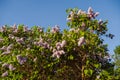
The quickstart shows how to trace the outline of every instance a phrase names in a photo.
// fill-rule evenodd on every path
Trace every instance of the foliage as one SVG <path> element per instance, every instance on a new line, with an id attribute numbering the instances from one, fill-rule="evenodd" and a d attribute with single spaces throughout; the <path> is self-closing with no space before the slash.
<path id="1" fill-rule="evenodd" d="M 116 79 L 120 79 L 120 45 L 116 47 L 114 51 L 115 52 L 114 56 L 115 64 L 115 70 L 114 74 L 116 78 Z"/>
<path id="2" fill-rule="evenodd" d="M 61 32 L 60 29 L 57 25 L 52 28 L 49 27 L 46 32 L 42 28 L 38 26 L 34 26 L 30 29 L 28 28 L 24 25 L 2 26 L 0 32 L 0 75 L 1 75 L 0 79 L 11 80 L 24 80 L 28 79 L 33 80 L 105 80 L 109 79 L 108 80 L 112 79 L 111 74 L 112 73 L 108 73 L 113 70 L 113 65 L 109 62 L 110 60 L 109 53 L 108 55 L 107 45 L 103 43 L 102 35 L 103 36 L 113 38 L 113 34 L 107 34 L 107 21 L 105 21 L 94 19 L 98 16 L 98 12 L 93 12 L 92 8 L 89 8 L 87 14 L 85 11 L 79 10 L 75 8 L 76 9 L 70 9 L 66 10 L 68 14 L 67 21 L 68 19 L 67 25 L 68 23 L 69 30 L 65 29 Z"/>

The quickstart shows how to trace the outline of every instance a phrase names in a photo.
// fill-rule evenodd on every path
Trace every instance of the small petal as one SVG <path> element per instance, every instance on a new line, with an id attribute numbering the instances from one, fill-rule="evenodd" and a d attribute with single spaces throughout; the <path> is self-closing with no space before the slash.
<path id="1" fill-rule="evenodd" d="M 99 14 L 99 12 L 96 12 L 94 15 L 94 17 L 97 17 Z"/>
<path id="2" fill-rule="evenodd" d="M 61 44 L 62 49 L 66 44 L 66 41 L 64 39 Z"/>
<path id="3" fill-rule="evenodd" d="M 90 6 L 88 9 L 88 14 L 92 14 L 93 12 L 93 10 Z"/>
<path id="4" fill-rule="evenodd" d="M 60 58 L 60 55 L 57 54 L 56 57 L 59 58 Z"/>
<path id="5" fill-rule="evenodd" d="M 81 46 L 84 42 L 85 41 L 84 37 L 81 37 L 80 39 L 79 37 L 78 46 Z"/>
<path id="6" fill-rule="evenodd" d="M 61 47 L 62 46 L 60 46 L 55 47 L 57 48 L 58 51 Z"/>

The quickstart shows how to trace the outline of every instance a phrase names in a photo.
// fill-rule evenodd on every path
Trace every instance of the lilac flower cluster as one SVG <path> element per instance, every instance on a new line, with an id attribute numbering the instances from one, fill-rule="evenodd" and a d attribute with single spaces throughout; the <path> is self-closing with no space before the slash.
<path id="1" fill-rule="evenodd" d="M 2 26 L 0 30 L 0 32 L 6 32 L 6 27 L 4 26 Z"/>
<path id="2" fill-rule="evenodd" d="M 35 42 L 34 41 L 34 45 L 40 46 L 44 48 L 48 48 L 49 50 L 50 46 L 46 41 L 45 43 L 41 37 L 40 40 Z"/>
<path id="3" fill-rule="evenodd" d="M 21 38 L 15 37 L 17 43 L 20 44 L 25 44 L 23 38 Z"/>
<path id="4" fill-rule="evenodd" d="M 18 32 L 17 25 L 15 23 L 12 27 L 13 31 L 13 33 L 17 33 Z"/>
<path id="5" fill-rule="evenodd" d="M 68 21 L 72 21 L 74 18 L 74 14 L 75 16 L 74 12 L 70 12 L 69 16 L 67 18 Z"/>
<path id="6" fill-rule="evenodd" d="M 11 71 L 13 71 L 17 69 L 11 64 L 6 63 L 2 64 L 3 69 L 4 68 L 7 68 Z M 3 75 L 0 76 L 4 77 L 8 76 L 8 71 L 7 71 L 1 74 Z"/>
<path id="7" fill-rule="evenodd" d="M 12 50 L 13 44 L 10 44 L 8 47 L 4 46 L 1 48 L 0 49 L 0 50 L 5 51 L 0 55 L 6 55 L 10 53 L 11 51 L 10 52 L 11 48 Z"/>
<path id="8" fill-rule="evenodd" d="M 52 57 L 55 57 L 60 58 L 61 55 L 66 53 L 63 51 L 65 50 L 61 50 L 62 48 L 66 46 L 66 40 L 61 41 L 63 42 L 57 42 L 56 45 L 56 49 L 53 49 L 53 52 Z"/>
<path id="9" fill-rule="evenodd" d="M 20 56 L 22 55 L 17 55 L 16 57 L 18 62 L 20 65 L 24 64 L 27 60 L 27 58 L 25 57 Z"/>
<path id="10" fill-rule="evenodd" d="M 58 50 L 62 48 L 66 45 L 66 40 L 61 41 L 63 42 L 58 42 L 56 43 L 56 47 Z"/>
<path id="11" fill-rule="evenodd" d="M 16 69 L 11 63 L 9 66 L 9 70 L 12 71 Z"/>
<path id="12" fill-rule="evenodd" d="M 81 31 L 79 30 L 83 30 L 79 28 L 75 29 L 76 28 L 70 28 L 69 31 L 70 32 L 72 32 L 77 33 Z M 69 34 L 68 36 L 70 36 Z"/>
<path id="13" fill-rule="evenodd" d="M 87 12 L 88 16 L 88 17 L 93 18 L 97 17 L 99 14 L 99 12 L 94 13 L 93 9 L 90 7 L 88 9 L 88 14 Z"/>
<path id="14" fill-rule="evenodd" d="M 78 18 L 78 16 L 82 15 L 86 15 L 87 17 L 91 19 L 97 17 L 99 14 L 99 12 L 94 13 L 93 9 L 90 7 L 88 8 L 88 12 L 86 12 L 80 9 L 80 11 L 79 9 L 77 13 L 76 13 L 72 11 L 70 13 L 68 17 L 67 18 L 68 21 L 71 21 L 75 19 L 73 18 Z"/>
<path id="15" fill-rule="evenodd" d="M 5 68 L 9 68 L 10 71 L 14 71 L 16 68 L 11 64 L 5 63 L 1 65 L 3 66 L 1 67 Z"/>
<path id="16" fill-rule="evenodd" d="M 66 53 L 63 51 L 65 50 L 59 50 L 53 49 L 53 52 L 52 57 L 55 57 L 60 58 L 61 55 Z"/>
<path id="17" fill-rule="evenodd" d="M 58 25 L 55 25 L 55 27 L 53 27 L 51 31 L 52 33 L 56 33 L 60 31 L 60 29 Z"/>

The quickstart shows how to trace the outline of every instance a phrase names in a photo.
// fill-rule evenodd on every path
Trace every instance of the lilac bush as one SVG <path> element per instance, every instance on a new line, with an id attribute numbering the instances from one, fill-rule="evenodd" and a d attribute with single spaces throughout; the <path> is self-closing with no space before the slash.
<path id="1" fill-rule="evenodd" d="M 103 40 L 100 36 L 107 36 L 107 22 L 105 21 L 94 19 L 98 16 L 99 12 L 94 12 L 92 8 L 90 7 L 87 12 L 83 11 L 84 10 L 73 9 L 69 9 L 67 10 L 68 16 L 67 18 L 68 22 L 67 22 L 69 29 L 65 29 L 61 31 L 59 26 L 57 25 L 51 28 L 48 28 L 45 32 L 42 27 L 38 26 L 34 26 L 30 28 L 24 25 L 2 26 L 0 30 L 0 75 L 1 75 L 0 79 L 13 80 L 65 80 L 96 80 L 94 79 L 99 80 L 98 78 L 104 79 L 102 76 L 104 71 L 108 72 L 110 70 L 106 70 L 106 67 L 110 67 L 111 65 L 108 60 L 105 56 L 109 55 L 107 51 L 107 47 L 106 44 L 103 44 Z M 111 79 L 110 75 L 111 75 L 109 72 L 108 75 L 104 78 Z"/>

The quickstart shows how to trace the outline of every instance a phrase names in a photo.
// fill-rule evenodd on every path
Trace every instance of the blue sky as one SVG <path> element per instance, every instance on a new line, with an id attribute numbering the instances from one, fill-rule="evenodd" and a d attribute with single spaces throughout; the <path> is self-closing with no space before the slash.
<path id="1" fill-rule="evenodd" d="M 0 26 L 7 24 L 7 25 L 20 24 L 24 24 L 30 27 L 35 26 L 33 25 L 38 25 L 43 27 L 46 28 L 49 26 L 59 25 L 61 29 L 67 28 L 66 22 L 66 18 L 67 14 L 66 14 L 65 10 L 69 8 L 73 8 L 77 7 L 80 9 L 88 11 L 87 10 L 90 5 L 95 11 L 101 12 L 98 18 L 98 19 L 107 20 L 109 21 L 108 26 L 109 31 L 108 32 L 112 33 L 115 35 L 114 39 L 105 39 L 105 43 L 107 43 L 110 51 L 113 55 L 113 48 L 114 50 L 115 46 L 120 45 L 120 27 L 119 23 L 120 15 L 120 0 L 0 0 Z"/>

